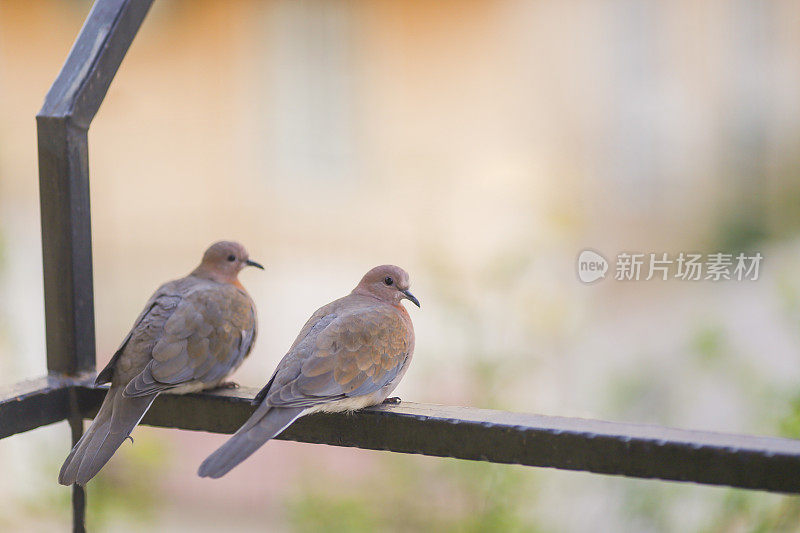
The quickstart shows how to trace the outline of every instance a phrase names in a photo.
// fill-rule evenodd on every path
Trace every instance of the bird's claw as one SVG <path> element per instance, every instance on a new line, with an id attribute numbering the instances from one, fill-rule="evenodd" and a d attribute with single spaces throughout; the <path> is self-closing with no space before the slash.
<path id="1" fill-rule="evenodd" d="M 232 389 L 239 389 L 240 385 L 238 383 L 231 381 L 227 382 L 223 382 L 219 384 L 216 388 L 225 390 Z"/>
<path id="2" fill-rule="evenodd" d="M 400 397 L 390 397 L 385 399 L 382 403 L 388 405 L 396 405 L 400 404 L 402 400 L 401 399 Z"/>

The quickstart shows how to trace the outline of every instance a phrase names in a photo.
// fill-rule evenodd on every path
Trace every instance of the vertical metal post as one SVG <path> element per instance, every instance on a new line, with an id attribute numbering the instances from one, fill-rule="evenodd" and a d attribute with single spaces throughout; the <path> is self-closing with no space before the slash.
<path id="1" fill-rule="evenodd" d="M 88 129 L 104 98 L 118 68 L 154 0 L 96 0 L 57 78 L 49 90 L 37 119 L 39 155 L 39 173 L 46 325 L 47 365 L 50 373 L 69 374 L 95 370 L 95 344 L 88 150 Z M 73 487 L 74 531 L 84 531 L 85 496 L 82 488 Z M 74 444 L 82 433 L 82 418 L 73 397 L 70 420 Z"/>
<path id="2" fill-rule="evenodd" d="M 50 372 L 69 374 L 95 370 L 95 344 L 89 187 L 87 131 L 73 125 L 67 117 L 38 116 L 37 120 L 39 149 L 40 196 L 46 328 L 47 366 Z"/>
<path id="3" fill-rule="evenodd" d="M 75 483 L 72 488 L 73 533 L 85 533 L 86 496 L 84 487 Z M 78 404 L 77 391 L 73 388 L 69 391 L 70 413 L 69 422 L 71 430 L 71 438 L 73 447 L 79 441 L 83 434 L 83 421 Z"/>

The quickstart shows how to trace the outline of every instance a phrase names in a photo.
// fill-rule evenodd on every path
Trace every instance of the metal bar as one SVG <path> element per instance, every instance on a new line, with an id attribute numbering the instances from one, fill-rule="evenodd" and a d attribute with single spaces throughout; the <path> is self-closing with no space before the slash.
<path id="1" fill-rule="evenodd" d="M 94 369 L 95 353 L 91 249 L 91 234 L 89 216 L 88 155 L 85 131 L 72 126 L 65 118 L 38 117 L 40 192 L 45 302 L 47 365 L 50 372 L 69 374 Z"/>
<path id="2" fill-rule="evenodd" d="M 349 414 L 317 414 L 302 418 L 278 437 L 285 440 L 397 452 L 584 471 L 641 478 L 654 478 L 789 493 L 800 493 L 800 440 L 685 430 L 652 426 L 506 412 L 473 408 L 419 404 L 405 402 L 397 406 L 380 406 Z M 0 438 L 70 418 L 70 392 L 74 392 L 75 409 L 88 418 L 96 414 L 106 390 L 89 386 L 88 379 L 56 379 L 51 377 L 26 382 L 0 392 Z M 233 391 L 224 390 L 182 396 L 162 394 L 141 423 L 154 426 L 232 434 L 254 411 L 251 401 L 258 389 L 244 388 Z M 81 436 L 72 418 L 73 441 Z"/>
<path id="3" fill-rule="evenodd" d="M 85 525 L 86 497 L 85 488 L 77 484 L 72 484 L 72 491 L 73 523 L 73 533 L 85 533 L 86 529 Z"/>
<path id="4" fill-rule="evenodd" d="M 73 382 L 50 377 L 45 377 L 20 383 L 0 390 L 0 439 L 16 434 L 26 432 L 38 427 L 58 422 L 65 419 L 69 416 L 69 406 L 68 391 Z"/>
<path id="5" fill-rule="evenodd" d="M 311 443 L 544 467 L 644 478 L 652 478 L 800 494 L 800 441 L 778 438 L 749 436 L 666 428 L 653 426 L 515 413 L 473 408 L 419 404 L 404 402 L 397 406 L 380 406 L 349 414 L 317 414 L 302 418 L 278 438 Z M 250 402 L 258 389 L 248 389 L 220 391 L 182 396 L 164 394 L 157 399 L 143 421 L 146 425 L 232 434 L 249 417 L 254 408 Z M 84 413 L 94 415 L 103 398 L 104 390 L 81 387 L 79 398 Z"/>
<path id="6" fill-rule="evenodd" d="M 77 484 L 73 484 L 72 490 L 73 524 L 73 533 L 85 533 L 86 496 L 84 487 Z M 71 439 L 73 448 L 83 435 L 83 419 L 78 402 L 78 389 L 72 386 L 69 391 L 70 415 L 68 419 L 71 430 Z"/>
<path id="7" fill-rule="evenodd" d="M 98 0 L 94 5 L 60 73 L 46 96 L 44 104 L 37 117 L 39 152 L 39 167 L 47 355 L 48 370 L 53 373 L 72 374 L 95 369 L 95 345 L 87 131 L 124 56 L 150 7 L 152 0 Z"/>
<path id="8" fill-rule="evenodd" d="M 57 78 L 49 90 L 42 108 L 37 116 L 41 221 L 46 328 L 47 368 L 50 373 L 74 375 L 94 370 L 96 363 L 88 149 L 88 130 L 127 51 L 154 0 L 96 0 Z M 73 532 L 85 532 L 85 492 L 76 485 L 73 489 Z M 82 432 L 82 422 L 74 390 L 71 395 L 69 416 L 74 444 Z"/>

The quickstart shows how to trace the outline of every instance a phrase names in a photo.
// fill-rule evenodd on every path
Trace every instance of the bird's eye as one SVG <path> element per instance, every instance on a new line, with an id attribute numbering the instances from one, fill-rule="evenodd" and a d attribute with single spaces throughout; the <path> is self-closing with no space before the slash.
<path id="1" fill-rule="evenodd" d="M 393 284 L 393 280 L 391 277 L 387 277 L 384 279 L 384 283 L 388 286 L 390 286 Z"/>
<path id="2" fill-rule="evenodd" d="M 237 258 L 233 255 L 229 255 L 227 258 L 228 261 L 231 262 L 235 261 L 236 259 Z"/>

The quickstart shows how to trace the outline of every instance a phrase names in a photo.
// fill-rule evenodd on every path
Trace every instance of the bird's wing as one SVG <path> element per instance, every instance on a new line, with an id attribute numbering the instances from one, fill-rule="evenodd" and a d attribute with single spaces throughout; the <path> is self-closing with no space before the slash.
<path id="1" fill-rule="evenodd" d="M 310 334 L 313 337 L 320 331 L 329 325 L 331 321 L 337 317 L 337 311 L 344 298 L 342 298 L 326 305 L 318 309 L 307 321 L 304 325 L 284 358 L 279 364 L 275 371 L 267 383 L 254 398 L 252 402 L 256 405 L 260 404 L 269 392 L 274 381 L 279 371 L 285 367 L 288 359 L 296 359 L 296 355 L 300 350 L 296 349 L 300 343 L 305 343 Z M 305 354 L 308 350 L 302 350 Z"/>
<path id="2" fill-rule="evenodd" d="M 96 386 L 112 381 L 117 363 L 132 337 L 140 338 L 161 329 L 167 320 L 181 301 L 181 295 L 176 291 L 179 280 L 166 283 L 160 287 L 151 297 L 140 314 L 135 321 L 133 326 L 122 342 L 120 346 L 104 369 L 98 375 L 95 381 Z"/>
<path id="3" fill-rule="evenodd" d="M 295 345 L 281 362 L 272 380 L 262 395 L 267 404 L 278 407 L 307 407 L 351 397 L 366 395 L 379 390 L 393 381 L 403 367 L 411 349 L 411 333 L 397 311 L 386 304 L 356 311 L 325 315 L 311 329 L 303 340 Z"/>
<path id="4" fill-rule="evenodd" d="M 218 382 L 232 370 L 238 366 L 251 349 L 256 335 L 255 307 L 249 297 L 234 286 L 224 285 L 214 285 L 193 290 L 184 295 L 164 323 L 159 338 L 155 340 L 150 360 L 142 372 L 132 379 L 125 388 L 124 393 L 126 397 L 137 397 L 171 389 L 189 383 L 211 384 Z"/>

